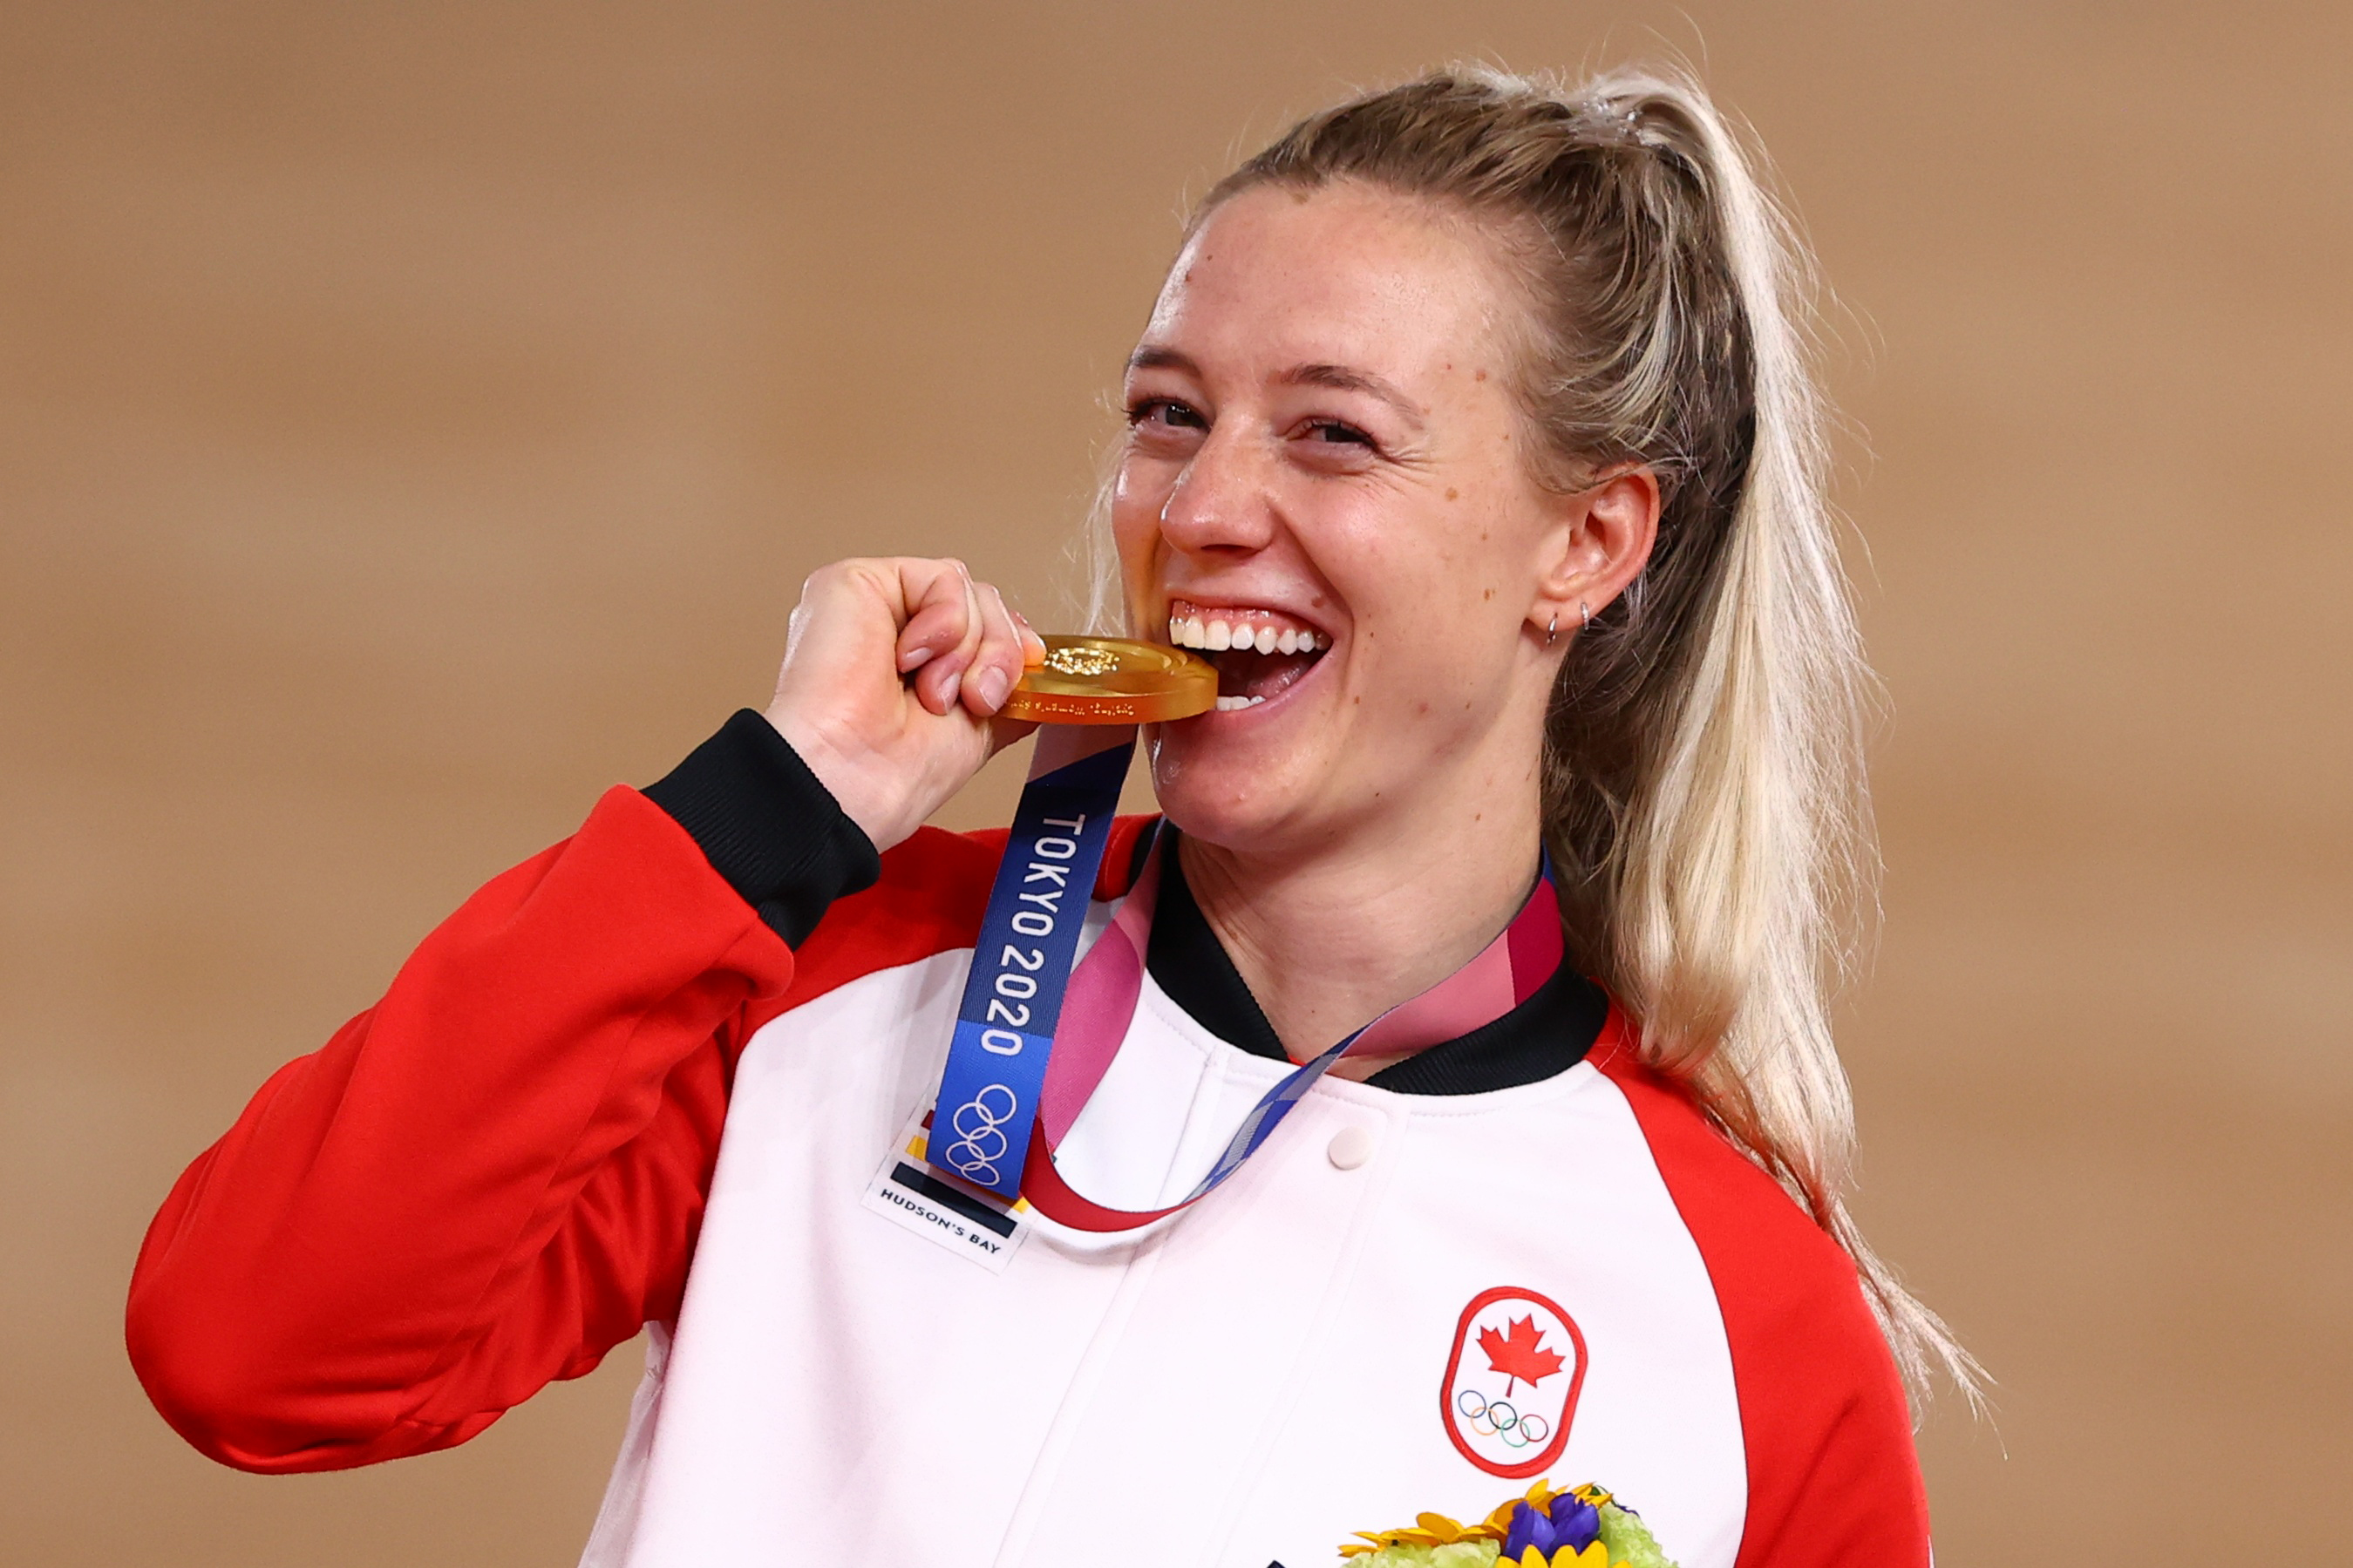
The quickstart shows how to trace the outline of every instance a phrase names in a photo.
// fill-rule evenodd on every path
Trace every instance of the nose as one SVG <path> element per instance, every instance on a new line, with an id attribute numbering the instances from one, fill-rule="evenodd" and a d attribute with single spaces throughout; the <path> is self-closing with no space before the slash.
<path id="1" fill-rule="evenodd" d="M 1159 512 L 1160 530 L 1171 547 L 1190 554 L 1249 554 L 1265 549 L 1276 534 L 1275 508 L 1261 458 L 1233 426 L 1237 420 L 1213 431 L 1178 476 Z"/>

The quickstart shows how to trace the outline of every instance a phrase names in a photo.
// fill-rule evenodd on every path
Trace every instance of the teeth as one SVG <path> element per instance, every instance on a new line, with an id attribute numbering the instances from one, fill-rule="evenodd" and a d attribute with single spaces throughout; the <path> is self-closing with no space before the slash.
<path id="1" fill-rule="evenodd" d="M 1262 655 L 1304 653 L 1326 649 L 1332 645 L 1329 637 L 1294 628 L 1277 629 L 1271 626 L 1231 622 L 1220 619 L 1171 616 L 1167 624 L 1168 640 L 1174 646 L 1208 651 L 1253 650 Z"/>
<path id="2" fill-rule="evenodd" d="M 1216 710 L 1221 711 L 1240 710 L 1261 704 L 1266 700 L 1263 696 L 1229 696 L 1220 695 L 1216 700 Z"/>

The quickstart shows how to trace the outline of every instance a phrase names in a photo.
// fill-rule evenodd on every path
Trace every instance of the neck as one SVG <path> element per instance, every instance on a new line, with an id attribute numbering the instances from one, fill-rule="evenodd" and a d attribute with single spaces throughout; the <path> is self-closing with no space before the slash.
<path id="1" fill-rule="evenodd" d="M 1199 908 L 1293 1059 L 1303 1060 L 1453 973 L 1485 948 L 1520 910 L 1536 872 L 1541 826 L 1535 778 L 1522 787 L 1466 802 L 1421 802 L 1408 823 L 1400 813 L 1311 849 L 1236 849 L 1186 837 L 1177 840 L 1184 873 Z"/>

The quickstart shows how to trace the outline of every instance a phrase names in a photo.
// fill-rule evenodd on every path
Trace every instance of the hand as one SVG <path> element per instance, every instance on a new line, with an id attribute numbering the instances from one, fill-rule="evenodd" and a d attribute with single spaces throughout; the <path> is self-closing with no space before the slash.
<path id="1" fill-rule="evenodd" d="M 789 624 L 787 648 L 767 717 L 880 851 L 905 838 L 973 775 L 995 751 L 1028 733 L 1035 725 L 993 719 L 1026 667 L 1042 661 L 1045 646 L 1027 622 L 1008 609 L 996 587 L 975 582 L 959 561 L 902 558 L 835 562 L 807 578 Z"/>

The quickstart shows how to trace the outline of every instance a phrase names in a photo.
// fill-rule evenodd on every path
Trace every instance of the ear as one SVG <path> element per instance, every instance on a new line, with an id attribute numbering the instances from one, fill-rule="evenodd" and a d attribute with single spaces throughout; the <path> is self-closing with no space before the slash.
<path id="1" fill-rule="evenodd" d="M 1542 641 L 1554 629 L 1572 633 L 1621 594 L 1646 566 L 1656 540 L 1662 497 L 1657 477 L 1648 465 L 1630 464 L 1606 472 L 1593 486 L 1560 499 L 1555 522 L 1544 536 L 1530 624 Z"/>

